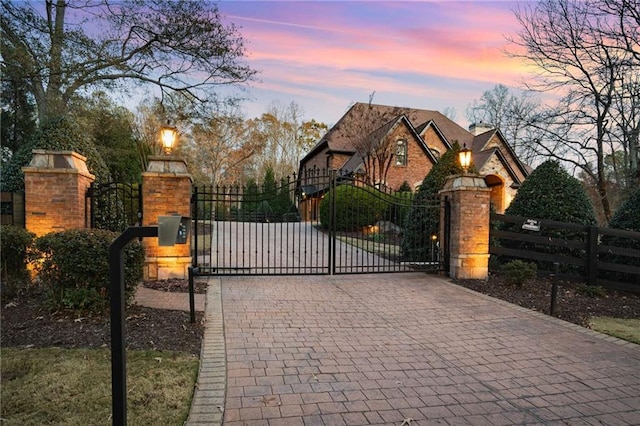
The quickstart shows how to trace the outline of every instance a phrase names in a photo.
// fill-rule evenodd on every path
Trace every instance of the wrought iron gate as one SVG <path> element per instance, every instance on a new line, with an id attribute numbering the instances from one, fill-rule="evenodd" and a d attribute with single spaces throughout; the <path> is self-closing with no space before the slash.
<path id="1" fill-rule="evenodd" d="M 267 184 L 260 188 L 254 184 L 242 186 L 194 188 L 192 199 L 193 230 L 192 235 L 193 266 L 198 268 L 199 274 L 224 275 L 248 274 L 252 275 L 337 274 L 385 272 L 406 272 L 420 270 L 438 271 L 441 265 L 437 232 L 412 232 L 410 236 L 404 231 L 407 214 L 439 216 L 440 203 L 435 201 L 416 202 L 411 193 L 393 193 L 378 189 L 352 176 L 312 169 L 302 176 L 285 179 L 278 184 Z"/>
<path id="2" fill-rule="evenodd" d="M 134 183 L 107 182 L 109 183 L 99 184 L 92 183 L 87 190 L 85 201 L 85 221 L 88 226 L 92 228 L 105 229 L 119 232 L 123 231 L 129 226 L 140 225 L 142 222 L 143 206 L 142 199 L 142 184 Z"/>

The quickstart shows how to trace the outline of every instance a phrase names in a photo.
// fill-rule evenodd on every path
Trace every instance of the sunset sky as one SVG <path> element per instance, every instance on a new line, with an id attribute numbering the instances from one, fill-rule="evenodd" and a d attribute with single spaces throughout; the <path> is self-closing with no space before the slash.
<path id="1" fill-rule="evenodd" d="M 333 125 L 353 102 L 367 102 L 371 93 L 375 91 L 374 103 L 438 110 L 453 106 L 457 113 L 456 121 L 463 126 L 469 124 L 464 113 L 468 104 L 499 83 L 515 88 L 521 86 L 527 70 L 520 60 L 508 58 L 503 51 L 507 46 L 506 35 L 515 33 L 520 27 L 511 10 L 517 7 L 516 1 L 469 1 L 242 1 L 221 1 L 219 8 L 229 21 L 240 27 L 240 32 L 247 42 L 248 63 L 260 73 L 246 95 L 252 99 L 244 104 L 247 117 L 259 116 L 273 100 L 286 103 L 294 101 L 302 107 L 306 116 Z"/>

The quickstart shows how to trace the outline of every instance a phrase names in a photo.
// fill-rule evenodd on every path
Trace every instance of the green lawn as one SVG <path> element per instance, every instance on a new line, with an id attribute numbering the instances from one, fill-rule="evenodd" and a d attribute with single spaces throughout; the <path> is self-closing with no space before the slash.
<path id="1" fill-rule="evenodd" d="M 45 424 L 68 425 L 111 425 L 111 370 L 110 351 L 106 349 L 67 349 L 55 348 L 33 349 L 1 348 L 1 416 L 3 425 L 40 425 Z M 127 357 L 128 425 L 182 425 L 187 418 L 197 376 L 199 361 L 195 356 L 177 353 L 152 351 L 129 351 Z"/>
<path id="2" fill-rule="evenodd" d="M 607 317 L 593 317 L 590 322 L 592 329 L 602 333 L 608 334 L 612 336 L 638 344 L 640 344 L 640 319 L 623 319 Z"/>

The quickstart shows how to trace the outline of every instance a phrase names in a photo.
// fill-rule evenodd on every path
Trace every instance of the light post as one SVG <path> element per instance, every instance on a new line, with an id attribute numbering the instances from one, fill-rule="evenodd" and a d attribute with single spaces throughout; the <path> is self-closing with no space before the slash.
<path id="1" fill-rule="evenodd" d="M 459 158 L 460 164 L 463 170 L 463 173 L 466 174 L 470 165 L 471 161 L 471 150 L 466 147 L 466 144 L 464 144 L 462 149 L 459 152 Z"/>

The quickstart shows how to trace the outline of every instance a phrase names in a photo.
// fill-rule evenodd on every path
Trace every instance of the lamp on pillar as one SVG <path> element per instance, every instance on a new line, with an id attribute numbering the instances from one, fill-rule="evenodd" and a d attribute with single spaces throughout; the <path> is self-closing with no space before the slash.
<path id="1" fill-rule="evenodd" d="M 459 161 L 464 173 L 467 173 L 469 167 L 471 162 L 471 150 L 466 147 L 466 144 L 464 144 L 462 149 L 460 150 L 459 155 Z"/>
<path id="2" fill-rule="evenodd" d="M 162 145 L 165 155 L 170 155 L 171 152 L 175 144 L 177 137 L 177 128 L 170 125 L 169 119 L 166 125 L 162 127 L 160 133 L 160 137 Z"/>

